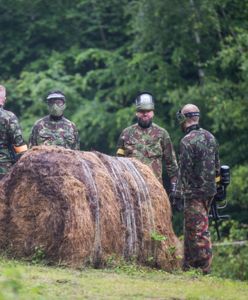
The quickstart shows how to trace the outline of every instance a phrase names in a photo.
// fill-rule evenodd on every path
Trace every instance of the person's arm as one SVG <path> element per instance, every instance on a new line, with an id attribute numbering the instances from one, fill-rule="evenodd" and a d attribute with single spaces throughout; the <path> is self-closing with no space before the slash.
<path id="1" fill-rule="evenodd" d="M 117 144 L 117 148 L 116 155 L 121 157 L 125 156 L 125 148 L 123 136 L 123 134 L 122 132 L 118 140 Z"/>
<path id="2" fill-rule="evenodd" d="M 15 153 L 16 159 L 17 159 L 28 149 L 26 144 L 23 138 L 22 131 L 21 127 L 17 118 L 14 114 L 13 114 L 9 120 L 9 130 L 11 146 L 12 146 Z"/>
<path id="3" fill-rule="evenodd" d="M 75 144 L 73 148 L 73 149 L 78 150 L 80 150 L 80 140 L 78 131 L 75 125 L 74 126 L 74 130 Z"/>
<path id="4" fill-rule="evenodd" d="M 174 149 L 169 134 L 164 133 L 163 144 L 163 157 L 165 161 L 166 167 L 167 172 L 170 179 L 171 184 L 172 184 L 176 183 L 178 175 L 178 166 Z"/>
<path id="5" fill-rule="evenodd" d="M 184 186 L 185 180 L 187 181 L 188 176 L 191 176 L 188 174 L 192 174 L 193 166 L 193 162 L 192 157 L 193 159 L 193 154 L 192 149 L 185 144 L 181 141 L 180 146 L 179 165 L 179 169 L 178 173 L 177 182 L 175 185 L 175 190 L 171 193 L 170 198 L 171 203 L 174 208 L 178 211 L 182 211 L 184 206 L 183 199 L 184 190 Z"/>
<path id="6" fill-rule="evenodd" d="M 193 171 L 194 166 L 193 159 L 193 150 L 190 146 L 183 142 L 181 142 L 180 147 L 180 177 L 184 179 L 185 180 L 190 177 Z"/>
<path id="7" fill-rule="evenodd" d="M 32 146 L 36 146 L 38 145 L 37 141 L 37 137 L 38 131 L 37 133 L 37 128 L 36 124 L 35 124 L 32 129 L 29 139 L 29 148 L 34 147 Z"/>

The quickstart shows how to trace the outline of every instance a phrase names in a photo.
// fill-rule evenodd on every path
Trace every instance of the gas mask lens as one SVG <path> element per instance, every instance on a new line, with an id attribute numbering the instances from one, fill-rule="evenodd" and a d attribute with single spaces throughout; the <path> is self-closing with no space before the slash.
<path id="1" fill-rule="evenodd" d="M 186 119 L 185 115 L 181 113 L 181 110 L 179 110 L 176 114 L 176 118 L 179 124 L 183 123 Z"/>
<path id="2" fill-rule="evenodd" d="M 52 105 L 51 106 L 56 104 L 58 106 L 63 106 L 65 102 L 63 99 L 59 99 L 53 98 L 55 99 L 49 99 L 48 104 L 48 105 Z"/>

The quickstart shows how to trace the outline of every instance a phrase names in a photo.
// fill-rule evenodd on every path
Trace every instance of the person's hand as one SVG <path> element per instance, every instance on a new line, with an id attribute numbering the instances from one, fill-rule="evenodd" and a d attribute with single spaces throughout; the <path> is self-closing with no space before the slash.
<path id="1" fill-rule="evenodd" d="M 179 212 L 183 211 L 183 207 L 184 207 L 183 203 L 183 199 L 177 195 L 175 191 L 174 192 L 172 191 L 169 196 L 170 202 L 172 207 L 175 211 Z"/>
<path id="2" fill-rule="evenodd" d="M 169 199 L 172 207 L 175 211 L 179 212 L 183 210 L 183 199 L 180 197 L 178 192 L 177 191 L 177 186 L 176 182 L 172 182 L 171 184 L 171 188 L 169 196 Z"/>

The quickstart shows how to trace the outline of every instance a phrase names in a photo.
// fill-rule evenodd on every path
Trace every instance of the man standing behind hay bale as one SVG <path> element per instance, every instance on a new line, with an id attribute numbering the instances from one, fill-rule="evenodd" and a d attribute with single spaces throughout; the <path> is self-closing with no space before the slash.
<path id="1" fill-rule="evenodd" d="M 172 185 L 176 182 L 178 167 L 174 150 L 169 134 L 166 130 L 153 123 L 154 111 L 154 100 L 153 95 L 147 92 L 144 92 L 137 95 L 135 102 L 136 106 L 136 114 L 138 121 L 137 123 L 123 130 L 119 138 L 117 146 L 117 156 L 134 157 L 149 166 L 150 166 L 157 178 L 162 184 L 162 161 L 164 160 L 166 164 L 166 169 Z"/>
<path id="2" fill-rule="evenodd" d="M 30 147 L 40 145 L 42 144 L 47 145 L 56 145 L 75 150 L 79 150 L 80 145 L 79 140 L 78 132 L 76 128 L 75 124 L 70 121 L 63 116 L 64 111 L 66 106 L 65 101 L 65 95 L 60 91 L 54 91 L 49 93 L 46 99 L 48 106 L 49 111 L 49 115 L 37 121 L 33 127 L 29 142 Z"/>
<path id="3" fill-rule="evenodd" d="M 6 90 L 4 86 L 0 85 L 0 179 L 5 175 L 16 160 L 27 150 L 27 146 L 24 141 L 21 128 L 18 120 L 14 113 L 8 111 L 3 108 L 6 100 Z"/>
<path id="4" fill-rule="evenodd" d="M 177 114 L 177 118 L 185 135 L 180 142 L 180 161 L 179 180 L 175 194 L 174 201 L 180 201 L 180 196 L 184 195 L 184 263 L 183 268 L 187 271 L 190 267 L 202 269 L 204 274 L 209 274 L 212 258 L 212 248 L 210 236 L 208 229 L 208 215 L 213 197 L 216 193 L 216 188 L 215 177 L 219 174 L 220 166 L 217 143 L 214 136 L 209 132 L 199 127 L 199 122 L 200 112 L 197 106 L 190 104 L 186 104 Z"/>

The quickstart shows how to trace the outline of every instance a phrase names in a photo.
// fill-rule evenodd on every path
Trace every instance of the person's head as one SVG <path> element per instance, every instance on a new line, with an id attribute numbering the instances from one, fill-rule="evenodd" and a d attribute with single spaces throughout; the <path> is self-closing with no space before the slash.
<path id="1" fill-rule="evenodd" d="M 147 92 L 143 92 L 139 94 L 138 94 L 135 100 L 136 110 L 136 115 L 138 122 L 139 126 L 140 126 L 143 128 L 149 128 L 152 123 L 152 122 L 154 115 L 154 99 L 152 94 Z"/>
<path id="2" fill-rule="evenodd" d="M 3 106 L 5 104 L 6 98 L 6 90 L 4 86 L 2 85 L 0 85 L 0 106 Z"/>
<path id="3" fill-rule="evenodd" d="M 50 115 L 56 117 L 61 117 L 66 107 L 65 100 L 65 96 L 61 91 L 57 90 L 55 91 L 49 92 L 49 93 L 46 98 L 46 102 L 47 102 Z"/>
<path id="4" fill-rule="evenodd" d="M 186 129 L 187 128 L 193 125 L 195 125 L 199 124 L 200 112 L 199 108 L 196 105 L 192 104 L 186 104 L 182 109 L 177 112 L 177 119 L 180 125 L 182 130 L 185 131 Z"/>

